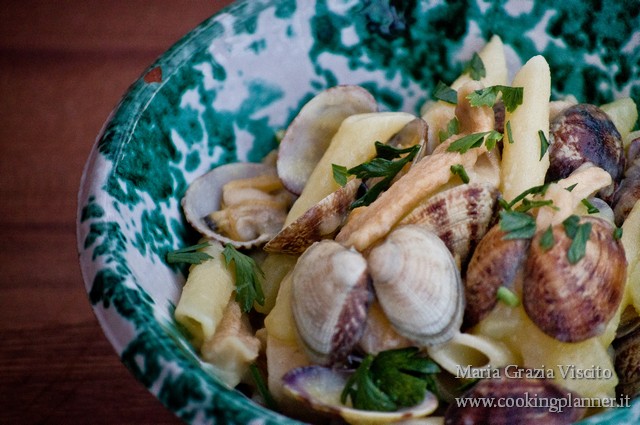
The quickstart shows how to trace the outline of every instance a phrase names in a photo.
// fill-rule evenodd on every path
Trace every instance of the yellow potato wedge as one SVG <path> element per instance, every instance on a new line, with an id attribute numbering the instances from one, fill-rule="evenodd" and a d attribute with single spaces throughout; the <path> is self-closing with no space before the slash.
<path id="1" fill-rule="evenodd" d="M 625 98 L 621 98 L 609 103 L 601 105 L 600 107 L 604 112 L 608 114 L 611 119 L 620 133 L 623 141 L 625 140 L 633 128 L 638 118 L 638 113 L 636 104 L 631 98 L 627 97 Z"/>

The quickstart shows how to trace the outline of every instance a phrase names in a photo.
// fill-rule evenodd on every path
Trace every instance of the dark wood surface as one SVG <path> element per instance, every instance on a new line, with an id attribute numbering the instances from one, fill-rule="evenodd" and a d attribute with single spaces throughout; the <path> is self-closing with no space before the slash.
<path id="1" fill-rule="evenodd" d="M 0 6 L 0 424 L 75 424 L 180 423 L 178 419 L 161 405 L 124 367 L 104 336 L 89 304 L 78 264 L 75 227 L 78 190 L 83 167 L 96 137 L 110 112 L 129 86 L 155 58 L 191 29 L 232 1 L 228 0 L 133 0 L 1 1 Z"/>

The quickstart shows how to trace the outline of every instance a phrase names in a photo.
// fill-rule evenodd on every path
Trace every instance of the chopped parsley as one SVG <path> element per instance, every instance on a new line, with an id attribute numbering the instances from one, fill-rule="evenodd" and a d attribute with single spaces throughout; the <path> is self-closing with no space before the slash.
<path id="1" fill-rule="evenodd" d="M 516 239 L 529 239 L 533 237 L 536 232 L 536 222 L 532 215 L 523 212 L 515 211 L 500 211 L 500 227 L 503 232 L 505 232 L 503 239 L 507 240 Z"/>
<path id="2" fill-rule="evenodd" d="M 512 132 L 511 122 L 510 120 L 506 122 L 505 127 L 509 142 L 509 144 L 513 144 L 514 142 L 514 140 Z"/>
<path id="3" fill-rule="evenodd" d="M 483 62 L 481 58 L 475 51 L 471 59 L 467 64 L 464 69 L 464 73 L 468 73 L 472 79 L 477 81 L 486 76 L 486 70 Z"/>
<path id="4" fill-rule="evenodd" d="M 567 259 L 571 264 L 575 264 L 581 260 L 586 254 L 586 245 L 589 239 L 592 227 L 592 223 L 584 223 L 580 224 L 580 217 L 576 215 L 572 215 L 564 220 L 562 224 L 568 237 L 573 240 L 567 252 Z"/>
<path id="5" fill-rule="evenodd" d="M 469 183 L 470 180 L 468 175 L 463 165 L 461 164 L 455 164 L 457 165 L 452 165 L 450 168 L 451 173 L 455 175 L 459 176 L 463 183 Z"/>
<path id="6" fill-rule="evenodd" d="M 370 204 L 384 191 L 388 189 L 396 175 L 415 157 L 421 146 L 417 145 L 402 149 L 393 147 L 379 142 L 375 142 L 376 153 L 376 157 L 369 161 L 349 169 L 332 163 L 333 174 L 335 181 L 339 184 L 346 183 L 348 175 L 353 175 L 361 179 L 365 179 L 381 177 L 382 179 L 369 188 L 363 195 L 352 203 L 350 207 L 352 209 Z"/>
<path id="7" fill-rule="evenodd" d="M 379 411 L 395 411 L 400 408 L 413 406 L 419 403 L 424 399 L 427 390 L 436 392 L 436 385 L 433 375 L 439 373 L 440 369 L 436 363 L 429 359 L 419 355 L 419 349 L 415 347 L 406 348 L 383 351 L 375 356 L 368 354 L 347 382 L 341 394 L 341 400 L 344 405 L 349 397 L 352 404 L 356 409 Z"/>
<path id="8" fill-rule="evenodd" d="M 623 234 L 623 230 L 621 227 L 617 227 L 614 229 L 613 236 L 614 240 L 619 240 L 622 238 Z"/>
<path id="9" fill-rule="evenodd" d="M 586 199 L 582 199 L 581 203 L 587 208 L 587 213 L 590 214 L 595 214 L 599 213 L 599 209 L 592 204 L 589 200 L 585 198 Z"/>
<path id="10" fill-rule="evenodd" d="M 476 107 L 485 106 L 493 107 L 500 93 L 501 93 L 505 108 L 509 112 L 513 112 L 523 101 L 523 87 L 513 87 L 502 85 L 494 85 L 475 91 L 467 96 L 467 98 L 472 106 Z"/>
<path id="11" fill-rule="evenodd" d="M 236 300 L 244 312 L 248 312 L 252 309 L 254 302 L 263 306 L 265 299 L 260 282 L 264 279 L 264 274 L 253 258 L 238 251 L 230 244 L 226 244 L 223 253 L 228 267 L 232 261 L 235 266 Z"/>
<path id="12" fill-rule="evenodd" d="M 457 104 L 457 94 L 456 90 L 452 89 L 452 88 L 441 81 L 439 81 L 436 86 L 433 92 L 433 97 L 438 100 L 441 100 L 445 102 L 453 104 Z"/>
<path id="13" fill-rule="evenodd" d="M 552 226 L 550 225 L 545 231 L 542 235 L 539 242 L 540 247 L 545 251 L 547 251 L 552 248 L 555 243 L 555 238 L 554 238 Z"/>
<path id="14" fill-rule="evenodd" d="M 170 252 L 166 253 L 166 259 L 168 263 L 178 263 L 199 264 L 212 258 L 208 253 L 202 251 L 200 250 L 210 245 L 207 241 L 199 244 L 183 248 Z"/>
<path id="15" fill-rule="evenodd" d="M 453 135 L 458 134 L 459 130 L 459 123 L 458 118 L 454 117 L 448 122 L 446 130 L 440 130 L 438 134 L 439 141 L 442 143 L 443 142 Z"/>
<path id="16" fill-rule="evenodd" d="M 447 151 L 452 152 L 458 152 L 463 154 L 472 148 L 482 147 L 483 142 L 488 150 L 492 150 L 498 141 L 502 139 L 503 135 L 495 130 L 485 132 L 473 133 L 456 140 L 448 146 Z"/>
<path id="17" fill-rule="evenodd" d="M 520 301 L 517 295 L 511 290 L 504 286 L 498 288 L 496 295 L 498 300 L 502 302 L 506 305 L 510 307 L 517 307 L 520 305 Z"/>
<path id="18" fill-rule="evenodd" d="M 538 134 L 541 144 L 540 160 L 543 158 L 548 149 L 549 145 L 549 143 L 543 131 L 544 130 L 540 130 L 539 129 Z"/>

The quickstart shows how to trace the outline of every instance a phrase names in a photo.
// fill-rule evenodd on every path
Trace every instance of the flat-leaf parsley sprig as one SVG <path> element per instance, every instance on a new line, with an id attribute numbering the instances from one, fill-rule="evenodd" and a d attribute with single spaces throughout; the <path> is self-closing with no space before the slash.
<path id="1" fill-rule="evenodd" d="M 353 406 L 357 409 L 380 411 L 394 411 L 400 408 L 413 406 L 419 403 L 425 398 L 427 390 L 436 393 L 436 384 L 434 375 L 440 372 L 438 365 L 429 358 L 423 357 L 419 354 L 419 349 L 415 347 L 404 348 L 383 351 L 374 356 L 368 353 L 346 384 L 341 395 L 341 400 L 344 405 L 349 397 Z"/>
<path id="2" fill-rule="evenodd" d="M 353 175 L 357 178 L 363 179 L 378 178 L 383 178 L 366 190 L 365 194 L 352 203 L 350 207 L 352 209 L 362 206 L 367 206 L 377 198 L 379 194 L 388 189 L 396 175 L 410 162 L 412 161 L 421 147 L 420 145 L 416 145 L 406 148 L 397 148 L 375 141 L 376 157 L 369 161 L 348 169 L 343 166 L 332 164 L 332 168 L 334 180 L 343 187 L 346 183 L 349 175 Z"/>
<path id="3" fill-rule="evenodd" d="M 262 282 L 264 278 L 264 274 L 254 259 L 247 255 L 240 252 L 230 244 L 226 243 L 222 253 L 228 268 L 233 261 L 235 274 L 236 298 L 243 312 L 248 312 L 253 308 L 254 302 L 260 305 L 264 305 L 265 299 L 262 289 Z M 201 250 L 211 245 L 208 241 L 167 253 L 166 257 L 167 263 L 186 263 L 194 265 L 200 264 L 213 258 L 210 254 Z"/>

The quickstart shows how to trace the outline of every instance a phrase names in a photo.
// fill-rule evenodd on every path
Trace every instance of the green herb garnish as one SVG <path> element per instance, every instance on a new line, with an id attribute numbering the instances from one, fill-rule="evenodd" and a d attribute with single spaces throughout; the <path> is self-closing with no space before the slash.
<path id="1" fill-rule="evenodd" d="M 365 192 L 365 194 L 352 203 L 350 207 L 352 209 L 370 204 L 384 191 L 389 188 L 393 179 L 415 156 L 420 149 L 420 145 L 416 145 L 403 149 L 390 146 L 379 142 L 375 142 L 376 153 L 377 155 L 374 159 L 344 171 L 344 167 L 333 164 L 334 179 L 340 184 L 343 178 L 346 183 L 346 175 L 354 175 L 358 178 L 365 179 L 380 177 L 383 178 L 376 183 Z"/>
<path id="2" fill-rule="evenodd" d="M 550 225 L 547 229 L 542 235 L 539 242 L 540 247 L 545 251 L 547 251 L 552 248 L 555 243 L 555 238 L 554 238 L 552 226 Z"/>
<path id="3" fill-rule="evenodd" d="M 260 305 L 264 305 L 265 300 L 261 285 L 261 282 L 264 277 L 264 273 L 257 264 L 254 259 L 238 251 L 231 244 L 226 244 L 222 253 L 226 259 L 227 268 L 233 261 L 235 268 L 236 299 L 244 312 L 248 312 L 252 309 L 254 302 Z"/>
<path id="4" fill-rule="evenodd" d="M 511 290 L 504 286 L 498 288 L 496 296 L 498 300 L 510 307 L 516 307 L 520 305 L 520 301 L 517 295 Z"/>
<path id="5" fill-rule="evenodd" d="M 583 258 L 586 252 L 586 245 L 589 239 L 592 226 L 592 223 L 586 223 L 580 224 L 580 218 L 576 215 L 572 215 L 564 220 L 562 224 L 568 237 L 572 239 L 571 244 L 567 252 L 567 259 L 571 264 L 575 264 Z"/>
<path id="6" fill-rule="evenodd" d="M 433 97 L 436 99 L 441 100 L 445 102 L 453 104 L 457 104 L 457 92 L 449 86 L 445 84 L 441 81 L 439 81 L 436 86 L 433 92 Z"/>
<path id="7" fill-rule="evenodd" d="M 508 138 L 509 143 L 513 145 L 514 141 L 512 133 L 511 121 L 510 120 L 506 122 L 505 127 Z"/>
<path id="8" fill-rule="evenodd" d="M 590 214 L 595 214 L 599 213 L 599 209 L 592 204 L 589 200 L 585 198 L 586 199 L 582 199 L 581 203 L 587 208 L 587 213 Z"/>
<path id="9" fill-rule="evenodd" d="M 452 174 L 459 176 L 463 183 L 469 183 L 470 180 L 468 175 L 463 165 L 461 164 L 455 164 L 457 165 L 452 165 L 450 168 Z"/>
<path id="10" fill-rule="evenodd" d="M 534 236 L 536 229 L 535 219 L 529 214 L 516 211 L 500 211 L 500 227 L 503 232 L 505 232 L 503 239 L 507 240 L 516 239 L 528 239 Z"/>
<path id="11" fill-rule="evenodd" d="M 199 244 L 187 247 L 170 252 L 166 254 L 166 259 L 168 263 L 178 263 L 199 264 L 212 258 L 208 253 L 200 251 L 200 250 L 210 245 L 207 241 Z"/>
<path id="12" fill-rule="evenodd" d="M 537 132 L 541 143 L 540 160 L 543 158 L 548 149 L 549 145 L 549 143 L 542 129 Z"/>
<path id="13" fill-rule="evenodd" d="M 455 117 L 450 120 L 448 124 L 446 130 L 440 130 L 438 136 L 440 142 L 442 143 L 443 142 L 453 135 L 458 134 L 459 130 L 459 123 L 458 119 Z"/>
<path id="14" fill-rule="evenodd" d="M 332 164 L 332 172 L 334 180 L 338 184 L 342 187 L 346 185 L 348 177 L 348 169 L 344 166 L 339 165 L 335 164 Z"/>
<path id="15" fill-rule="evenodd" d="M 256 364 L 252 363 L 249 367 L 250 372 L 253 380 L 259 393 L 263 399 L 265 404 L 269 409 L 274 411 L 278 411 L 278 406 L 269 389 L 265 382 L 261 372 Z"/>
<path id="16" fill-rule="evenodd" d="M 486 70 L 483 62 L 481 58 L 475 51 L 471 59 L 467 64 L 463 72 L 465 73 L 469 73 L 472 79 L 477 81 L 486 76 Z"/>
<path id="17" fill-rule="evenodd" d="M 394 411 L 400 408 L 413 406 L 421 402 L 424 398 L 427 390 L 434 392 L 436 387 L 433 375 L 440 372 L 439 366 L 430 359 L 420 356 L 418 348 L 413 347 L 383 351 L 374 356 L 367 355 L 347 383 L 341 394 L 341 402 L 345 404 L 350 397 L 353 406 L 357 409 L 381 411 Z"/>
<path id="18" fill-rule="evenodd" d="M 570 192 L 572 192 L 575 187 L 576 187 L 578 183 L 576 183 L 564 189 Z"/>
<path id="19" fill-rule="evenodd" d="M 493 107 L 499 94 L 502 93 L 502 98 L 505 108 L 508 112 L 512 112 L 523 102 L 523 87 L 513 87 L 501 85 L 496 85 L 477 90 L 467 96 L 467 98 L 470 102 L 471 106 L 477 107 L 484 106 L 488 106 Z"/>
<path id="20" fill-rule="evenodd" d="M 472 148 L 480 147 L 484 142 L 487 149 L 490 150 L 494 148 L 497 142 L 503 138 L 502 134 L 494 130 L 490 131 L 470 134 L 452 142 L 448 147 L 446 151 L 453 152 L 458 152 L 463 154 Z"/>
<path id="21" fill-rule="evenodd" d="M 528 189 L 524 191 L 517 196 L 512 200 L 506 204 L 503 204 L 506 210 L 511 210 L 515 205 L 524 200 L 527 196 L 532 195 L 544 195 L 550 184 L 545 184 L 543 185 L 535 186 Z"/>
<path id="22" fill-rule="evenodd" d="M 623 234 L 623 230 L 621 227 L 617 227 L 614 229 L 613 236 L 614 240 L 619 240 L 622 238 Z"/>

